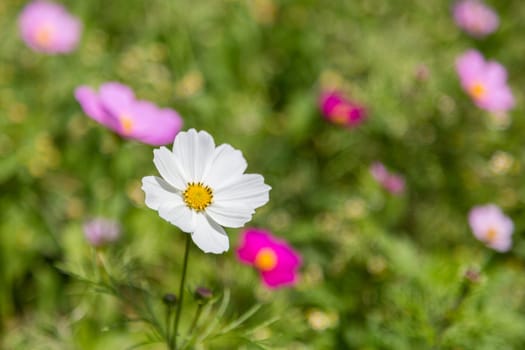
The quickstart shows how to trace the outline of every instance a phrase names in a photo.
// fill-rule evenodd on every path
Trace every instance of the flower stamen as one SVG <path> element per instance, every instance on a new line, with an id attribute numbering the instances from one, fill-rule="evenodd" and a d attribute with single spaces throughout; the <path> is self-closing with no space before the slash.
<path id="1" fill-rule="evenodd" d="M 130 117 L 126 115 L 123 115 L 119 117 L 119 118 L 123 132 L 125 135 L 129 135 L 132 132 L 133 128 L 133 121 Z"/>
<path id="2" fill-rule="evenodd" d="M 475 83 L 477 84 L 474 84 L 468 89 L 471 96 L 475 99 L 479 99 L 486 95 L 486 89 L 484 85 L 480 83 Z"/>
<path id="3" fill-rule="evenodd" d="M 337 124 L 344 125 L 348 120 L 347 116 L 351 113 L 351 107 L 345 104 L 341 103 L 334 107 L 333 111 L 332 112 L 333 114 L 332 121 Z"/>
<path id="4" fill-rule="evenodd" d="M 36 32 L 35 36 L 35 40 L 38 45 L 43 48 L 48 48 L 50 45 L 54 35 L 54 28 L 48 24 L 44 25 L 42 25 Z"/>
<path id="5" fill-rule="evenodd" d="M 277 264 L 277 256 L 273 249 L 269 248 L 262 248 L 257 254 L 255 258 L 254 264 L 259 270 L 264 271 L 269 271 L 273 269 Z"/>
<path id="6" fill-rule="evenodd" d="M 486 241 L 489 243 L 493 243 L 497 237 L 498 234 L 497 230 L 492 227 L 488 229 L 486 235 Z"/>
<path id="7" fill-rule="evenodd" d="M 184 201 L 189 208 L 194 210 L 198 212 L 202 211 L 206 208 L 212 203 L 213 199 L 213 193 L 211 188 L 199 182 L 196 183 L 190 182 L 187 187 L 183 194 Z"/>

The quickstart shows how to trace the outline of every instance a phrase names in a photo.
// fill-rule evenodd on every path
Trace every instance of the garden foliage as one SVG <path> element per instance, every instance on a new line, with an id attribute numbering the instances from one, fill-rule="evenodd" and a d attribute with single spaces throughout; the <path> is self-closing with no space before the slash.
<path id="1" fill-rule="evenodd" d="M 83 23 L 80 41 L 73 52 L 55 55 L 35 51 L 23 43 L 17 20 L 27 1 L 5 0 L 0 1 L 0 301 L 0 349 L 126 349 L 140 344 L 145 349 L 164 349 L 165 311 L 178 293 L 186 235 L 145 206 L 141 178 L 158 173 L 152 161 L 154 147 L 121 136 L 88 117 L 73 95 L 78 86 L 98 87 L 113 80 L 133 88 L 136 98 L 178 111 L 185 130 L 193 128 L 211 133 L 217 145 L 226 143 L 242 151 L 250 173 L 262 174 L 271 189 L 269 202 L 257 210 L 248 226 L 272 232 L 300 254 L 302 263 L 296 285 L 277 289 L 268 289 L 255 269 L 238 261 L 236 250 L 241 244 L 242 229 L 226 228 L 231 248 L 224 255 L 206 254 L 192 246 L 180 330 L 188 334 L 195 311 L 203 306 L 195 330 L 183 339 L 188 348 L 216 349 L 525 349 L 525 261 L 524 100 L 525 5 L 522 0 L 486 1 L 499 16 L 499 28 L 489 35 L 472 37 L 455 24 L 452 0 L 206 0 L 184 1 L 152 0 L 119 0 L 59 1 Z M 486 111 L 476 98 L 480 92 L 463 87 L 455 67 L 457 58 L 472 49 L 504 67 L 515 104 L 508 111 Z M 508 252 L 496 252 L 473 235 L 468 218 L 471 208 L 489 204 L 497 205 L 513 222 L 512 246 Z M 84 235 L 84 223 L 99 216 L 119 222 L 120 237 L 103 249 L 94 249 Z M 336 115 L 324 116 L 320 98 L 333 89 L 363 112 L 364 119 L 349 127 Z M 198 286 L 214 291 L 206 301 L 191 299 Z M 403 181 L 403 190 L 390 191 L 387 179 L 393 174 Z M 382 165 L 383 181 L 371 172 L 372 165 Z"/>

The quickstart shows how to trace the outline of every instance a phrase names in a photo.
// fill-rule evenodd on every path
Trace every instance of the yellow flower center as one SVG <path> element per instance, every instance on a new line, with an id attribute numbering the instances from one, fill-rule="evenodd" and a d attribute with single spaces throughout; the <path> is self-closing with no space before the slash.
<path id="1" fill-rule="evenodd" d="M 347 105 L 342 103 L 333 108 L 333 112 L 332 110 L 333 115 L 331 119 L 334 123 L 343 125 L 346 124 L 348 115 L 351 111 L 351 108 Z"/>
<path id="2" fill-rule="evenodd" d="M 480 83 L 475 83 L 468 89 L 469 94 L 475 99 L 479 99 L 486 95 L 486 89 L 484 85 Z"/>
<path id="3" fill-rule="evenodd" d="M 187 187 L 183 194 L 184 201 L 189 208 L 198 211 L 202 211 L 212 203 L 213 197 L 213 193 L 211 189 L 207 186 L 199 182 L 197 183 L 190 182 Z"/>
<path id="4" fill-rule="evenodd" d="M 124 114 L 119 117 L 119 121 L 120 121 L 122 129 L 124 134 L 128 135 L 132 132 L 133 128 L 133 123 L 134 125 L 132 118 Z"/>
<path id="5" fill-rule="evenodd" d="M 256 255 L 254 264 L 259 270 L 264 271 L 269 271 L 273 269 L 277 264 L 277 256 L 275 252 L 270 248 L 262 248 Z"/>
<path id="6" fill-rule="evenodd" d="M 485 238 L 488 243 L 493 243 L 495 239 L 496 239 L 498 234 L 497 230 L 492 227 L 487 230 L 486 236 Z"/>
<path id="7" fill-rule="evenodd" d="M 45 48 L 50 46 L 52 40 L 54 35 L 54 30 L 52 26 L 48 24 L 44 24 L 46 25 L 43 25 L 36 31 L 35 36 L 36 43 L 40 46 Z"/>

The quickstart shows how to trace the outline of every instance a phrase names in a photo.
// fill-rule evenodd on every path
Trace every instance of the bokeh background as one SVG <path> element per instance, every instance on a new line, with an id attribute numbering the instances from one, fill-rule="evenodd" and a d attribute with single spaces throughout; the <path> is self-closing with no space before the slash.
<path id="1" fill-rule="evenodd" d="M 85 116 L 72 94 L 76 86 L 118 81 L 133 87 L 137 96 L 177 110 L 184 119 L 184 128 L 204 129 L 213 134 L 217 143 L 228 143 L 243 151 L 250 172 L 261 173 L 272 188 L 269 204 L 259 209 L 250 225 L 268 229 L 292 244 L 304 256 L 299 283 L 293 288 L 266 290 L 255 271 L 237 261 L 234 250 L 240 230 L 228 229 L 233 249 L 222 255 L 207 255 L 195 248 L 190 258 L 189 287 L 205 285 L 221 296 L 227 289 L 232 297 L 220 323 L 236 317 L 260 302 L 263 306 L 239 334 L 213 338 L 201 345 L 207 349 L 525 349 L 525 223 L 524 138 L 525 121 L 523 117 L 525 5 L 522 0 L 487 1 L 500 16 L 500 28 L 486 39 L 473 39 L 456 27 L 451 14 L 453 2 L 442 0 L 205 0 L 183 1 L 149 0 L 97 0 L 60 2 L 83 21 L 84 30 L 79 48 L 70 55 L 51 56 L 34 53 L 20 40 L 16 18 L 27 1 L 4 0 L 0 1 L 0 257 L 0 349 L 126 349 L 147 339 L 148 325 L 126 321 L 134 314 L 121 299 L 99 293 L 71 271 L 89 276 L 93 249 L 85 239 L 81 224 L 98 215 L 118 220 L 123 228 L 122 238 L 106 252 L 115 270 L 151 289 L 160 310 L 162 294 L 178 289 L 185 236 L 145 206 L 140 181 L 143 176 L 156 174 L 151 146 L 125 140 Z M 476 107 L 462 90 L 454 67 L 455 58 L 471 47 L 506 66 L 517 106 L 507 115 L 492 115 Z M 467 269 L 481 266 L 491 251 L 473 237 L 466 219 L 471 206 L 496 203 L 515 221 L 514 246 L 508 254 L 496 254 L 458 307 L 454 309 Z M 327 86 L 334 86 L 366 106 L 369 118 L 353 130 L 326 122 L 319 111 L 318 97 Z M 370 174 L 369 165 L 378 160 L 406 178 L 406 193 L 397 197 L 382 189 Z M 163 344 L 145 344 L 144 349 L 164 349 Z"/>

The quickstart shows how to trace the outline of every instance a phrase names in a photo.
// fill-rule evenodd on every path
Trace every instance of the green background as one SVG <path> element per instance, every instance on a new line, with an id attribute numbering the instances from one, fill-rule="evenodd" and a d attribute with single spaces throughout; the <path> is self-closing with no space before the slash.
<path id="1" fill-rule="evenodd" d="M 140 178 L 155 174 L 152 147 L 123 139 L 85 116 L 72 94 L 75 87 L 86 84 L 95 87 L 106 81 L 119 81 L 132 87 L 138 97 L 178 111 L 184 119 L 184 127 L 210 131 L 217 144 L 228 143 L 241 150 L 248 162 L 248 172 L 262 174 L 272 189 L 269 203 L 258 211 L 249 225 L 268 229 L 291 243 L 303 255 L 300 282 L 295 288 L 270 291 L 262 286 L 255 271 L 237 261 L 234 253 L 240 230 L 227 229 L 233 249 L 222 255 L 206 255 L 193 246 L 190 258 L 189 287 L 208 286 L 220 297 L 225 289 L 231 292 L 230 302 L 219 323 L 226 324 L 259 302 L 262 309 L 232 334 L 208 339 L 200 346 L 204 349 L 525 349 L 524 203 L 525 198 L 523 138 L 525 127 L 523 116 L 525 5 L 522 0 L 489 1 L 501 18 L 499 30 L 481 41 L 471 38 L 457 28 L 451 16 L 452 2 L 441 0 L 294 0 L 205 0 L 183 1 L 151 0 L 98 0 L 61 2 L 83 22 L 84 30 L 78 50 L 67 56 L 47 56 L 30 51 L 20 39 L 16 21 L 25 1 L 3 0 L 0 4 L 0 290 L 0 347 L 7 349 L 124 349 L 148 339 L 148 324 L 125 321 L 136 313 L 123 298 L 101 294 L 90 282 L 79 281 L 77 274 L 88 280 L 98 278 L 92 264 L 93 250 L 83 237 L 82 224 L 89 217 L 102 216 L 118 220 L 123 226 L 122 240 L 105 252 L 111 272 L 148 290 L 154 311 L 163 318 L 161 295 L 178 289 L 185 235 L 144 206 Z M 461 89 L 454 67 L 455 58 L 471 47 L 506 66 L 517 106 L 506 116 L 493 116 L 477 108 Z M 470 207 L 488 203 L 498 204 L 515 222 L 514 247 L 508 254 L 494 254 L 478 282 L 470 284 L 462 278 L 467 268 L 478 269 L 492 252 L 473 237 L 466 220 Z M 352 131 L 326 122 L 318 111 L 318 96 L 325 86 L 336 86 L 368 108 L 368 120 Z M 377 159 L 406 177 L 407 193 L 398 197 L 386 193 L 371 177 L 368 166 Z M 195 305 L 189 297 L 181 328 L 187 329 Z M 465 282 L 469 289 L 459 308 L 453 307 Z M 144 349 L 164 349 L 163 344 L 147 344 Z"/>

